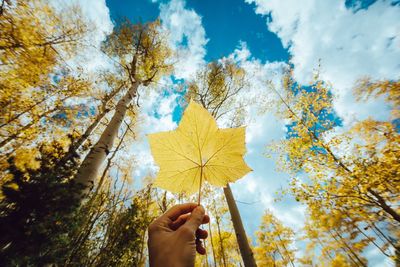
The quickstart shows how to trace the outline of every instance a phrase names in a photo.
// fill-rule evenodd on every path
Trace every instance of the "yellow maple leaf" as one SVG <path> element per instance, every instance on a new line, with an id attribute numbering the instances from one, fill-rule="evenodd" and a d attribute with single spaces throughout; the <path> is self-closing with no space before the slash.
<path id="1" fill-rule="evenodd" d="M 184 113 L 180 123 L 176 130 L 151 134 L 148 136 L 153 157 L 160 168 L 155 182 L 155 186 L 177 193 L 192 194 L 198 190 L 200 196 L 201 184 L 205 181 L 216 186 L 225 186 L 227 183 L 235 181 L 251 171 L 243 159 L 246 150 L 245 145 L 245 127 L 235 128 L 219 129 L 215 120 L 208 111 L 198 104 L 191 101 Z"/>

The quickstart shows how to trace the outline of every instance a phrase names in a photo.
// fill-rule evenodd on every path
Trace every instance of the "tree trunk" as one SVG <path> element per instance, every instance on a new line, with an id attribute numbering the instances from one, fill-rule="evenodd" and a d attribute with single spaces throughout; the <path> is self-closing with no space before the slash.
<path id="1" fill-rule="evenodd" d="M 114 90 L 109 94 L 105 96 L 99 109 L 100 111 L 94 120 L 81 136 L 71 144 L 67 153 L 62 159 L 60 162 L 61 164 L 59 165 L 62 165 L 70 159 L 75 155 L 77 154 L 77 151 L 90 136 L 91 134 L 94 130 L 99 124 L 102 119 L 107 115 L 110 110 L 107 106 L 111 99 L 113 99 L 121 90 L 124 84 L 123 84 Z"/>
<path id="2" fill-rule="evenodd" d="M 376 198 L 379 205 L 384 211 L 391 215 L 393 219 L 394 219 L 398 222 L 400 222 L 400 214 L 399 214 L 386 203 L 383 197 L 378 194 L 378 193 L 371 189 L 368 189 L 368 193 L 369 192 Z"/>
<path id="3" fill-rule="evenodd" d="M 209 229 L 210 239 L 211 246 L 213 257 L 214 263 L 214 267 L 217 267 L 217 263 L 216 259 L 214 246 L 213 241 L 213 239 L 211 227 L 211 223 L 209 221 L 208 225 Z"/>
<path id="4" fill-rule="evenodd" d="M 67 161 L 71 159 L 76 155 L 78 155 L 78 150 L 82 145 L 89 137 L 93 131 L 98 125 L 103 118 L 109 111 L 108 109 L 105 109 L 97 115 L 95 119 L 82 135 L 74 142 L 70 145 L 68 151 L 60 160 L 58 164 L 59 166 L 63 166 Z"/>
<path id="5" fill-rule="evenodd" d="M 141 243 L 140 247 L 138 260 L 137 262 L 138 266 L 142 267 L 145 266 L 146 260 L 145 254 L 146 240 L 146 236 L 147 230 L 143 228 L 140 243 Z M 146 211 L 144 221 L 148 221 L 150 216 L 149 213 L 150 213 L 149 209 L 152 202 L 152 198 L 151 193 L 152 187 L 150 186 L 148 186 L 146 198 Z"/>
<path id="6" fill-rule="evenodd" d="M 243 261 L 245 267 L 257 267 L 254 257 L 253 253 L 247 239 L 247 236 L 241 219 L 240 214 L 235 201 L 229 184 L 224 188 L 224 192 L 229 209 L 236 236 L 240 251 Z"/>
<path id="7" fill-rule="evenodd" d="M 224 248 L 223 244 L 223 240 L 221 235 L 220 226 L 220 219 L 218 218 L 217 217 L 216 221 L 218 233 L 219 240 L 221 252 L 221 254 L 223 262 L 223 266 L 226 267 L 226 261 Z"/>
<path id="8" fill-rule="evenodd" d="M 111 165 L 115 156 L 119 150 L 122 145 L 126 135 L 128 132 L 129 128 L 127 128 L 123 134 L 116 147 L 112 154 L 107 160 L 107 162 L 105 167 L 103 170 L 102 175 L 101 175 L 97 186 L 93 193 L 94 197 L 96 197 L 98 193 L 99 193 L 104 182 L 105 178 L 111 167 Z"/>
<path id="9" fill-rule="evenodd" d="M 136 97 L 139 82 L 135 82 L 128 91 L 118 102 L 116 106 L 115 112 L 111 120 L 101 135 L 98 141 L 86 156 L 81 165 L 75 178 L 76 183 L 82 185 L 81 197 L 86 196 L 88 192 L 92 189 L 95 179 L 102 164 L 113 147 L 113 143 L 117 136 L 119 128 L 124 118 L 129 105 L 133 98 Z"/>
<path id="10" fill-rule="evenodd" d="M 204 259 L 206 263 L 206 267 L 210 267 L 209 266 L 208 258 L 207 243 L 205 239 L 203 242 L 205 250 L 205 254 L 204 257 L 205 255 Z"/>
<path id="11" fill-rule="evenodd" d="M 398 246 L 394 247 L 396 248 L 395 252 L 395 256 L 394 259 L 395 265 L 396 267 L 400 267 L 400 242 L 398 242 Z"/>

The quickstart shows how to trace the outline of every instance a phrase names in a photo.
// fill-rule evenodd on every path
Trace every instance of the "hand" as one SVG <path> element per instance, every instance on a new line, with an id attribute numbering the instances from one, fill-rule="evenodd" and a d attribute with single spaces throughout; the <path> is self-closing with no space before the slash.
<path id="1" fill-rule="evenodd" d="M 203 256 L 206 252 L 200 239 L 205 239 L 208 235 L 207 231 L 200 229 L 199 225 L 208 223 L 210 219 L 208 215 L 205 215 L 205 211 L 203 207 L 193 203 L 188 203 L 177 205 L 168 210 L 161 216 L 151 223 L 148 229 L 149 236 L 148 241 L 150 267 L 193 267 L 195 261 L 196 251 Z"/>

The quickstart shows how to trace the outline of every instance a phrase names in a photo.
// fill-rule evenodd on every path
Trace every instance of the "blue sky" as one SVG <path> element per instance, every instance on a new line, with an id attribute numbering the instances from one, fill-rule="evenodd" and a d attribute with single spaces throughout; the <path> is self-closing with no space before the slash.
<path id="1" fill-rule="evenodd" d="M 265 16 L 254 13 L 255 5 L 246 3 L 241 0 L 222 0 L 218 1 L 212 0 L 187 0 L 186 7 L 193 10 L 201 16 L 203 25 L 208 41 L 206 45 L 206 53 L 204 59 L 208 61 L 216 60 L 231 54 L 241 41 L 245 41 L 249 50 L 251 50 L 253 56 L 263 62 L 270 61 L 288 61 L 289 55 L 288 50 L 283 47 L 281 42 L 277 35 L 268 30 L 266 26 Z M 126 17 L 133 21 L 140 21 L 144 22 L 154 20 L 158 18 L 160 14 L 160 10 L 159 6 L 160 2 L 167 4 L 169 1 L 164 1 L 154 2 L 150 0 L 131 1 L 127 0 L 107 0 L 106 3 L 109 8 L 112 20 L 117 21 L 122 18 Z M 178 123 L 183 111 L 178 104 L 173 111 L 173 120 Z M 186 40 L 185 36 L 181 44 L 185 45 Z M 154 115 L 158 116 L 157 111 Z"/>
<path id="2" fill-rule="evenodd" d="M 239 41 L 245 41 L 252 52 L 252 55 L 264 61 L 287 61 L 289 55 L 287 49 L 284 49 L 280 40 L 277 35 L 269 31 L 266 26 L 266 22 L 262 15 L 258 15 L 254 13 L 255 4 L 248 4 L 241 0 L 190 0 L 186 2 L 187 9 L 194 9 L 202 18 L 203 25 L 205 29 L 208 42 L 206 46 L 207 52 L 205 59 L 209 61 L 218 59 L 224 56 L 228 56 L 238 45 Z M 107 0 L 107 5 L 110 9 L 111 17 L 115 20 L 122 17 L 127 17 L 134 21 L 147 21 L 156 19 L 159 15 L 159 2 L 154 3 L 149 0 L 130 1 L 128 0 Z M 162 1 L 166 3 L 169 1 Z"/>
<path id="3" fill-rule="evenodd" d="M 155 175 L 157 171 L 145 136 L 149 133 L 175 129 L 181 110 L 177 104 L 181 94 L 174 90 L 165 91 L 184 79 L 191 79 L 198 69 L 209 61 L 223 57 L 231 57 L 251 76 L 251 85 L 241 97 L 275 99 L 266 91 L 265 82 L 270 81 L 278 87 L 283 68 L 291 58 L 296 80 L 303 86 L 309 85 L 314 69 L 321 63 L 320 77 L 332 84 L 333 106 L 335 114 L 331 116 L 338 125 L 331 130 L 326 138 L 332 137 L 345 131 L 357 122 L 370 117 L 377 120 L 389 120 L 390 106 L 381 98 L 374 98 L 365 102 L 357 102 L 352 92 L 353 85 L 359 78 L 368 76 L 374 79 L 397 79 L 400 72 L 400 1 L 380 0 L 339 0 L 333 1 L 309 0 L 120 0 L 81 0 L 84 12 L 92 19 L 100 31 L 99 38 L 111 30 L 113 21 L 125 16 L 134 21 L 140 20 L 144 22 L 161 17 L 163 27 L 169 31 L 170 46 L 181 54 L 175 67 L 174 77 L 166 77 L 161 80 L 159 88 L 141 95 L 141 105 L 138 129 L 138 140 L 132 147 L 132 154 L 139 163 L 133 175 L 136 182 L 148 175 Z M 305 208 L 287 196 L 280 202 L 273 202 L 277 191 L 287 186 L 290 175 L 276 170 L 277 158 L 264 156 L 267 144 L 287 137 L 287 122 L 274 115 L 272 111 L 261 114 L 249 104 L 246 134 L 247 151 L 246 162 L 254 171 L 232 185 L 232 189 L 237 200 L 254 204 L 249 205 L 238 203 L 246 230 L 251 235 L 257 230 L 263 211 L 267 209 L 299 234 L 304 221 Z M 393 266 L 388 262 L 383 262 L 377 251 L 370 249 L 364 254 L 370 261 L 370 266 Z M 104 59 L 91 59 L 98 65 Z M 305 174 L 299 174 L 301 180 Z M 131 156 L 125 154 L 124 159 Z"/>
<path id="4" fill-rule="evenodd" d="M 203 25 L 205 29 L 208 42 L 206 46 L 207 52 L 205 59 L 208 61 L 214 60 L 230 54 L 237 46 L 240 41 L 245 41 L 251 51 L 253 56 L 263 61 L 287 61 L 289 58 L 289 51 L 283 47 L 280 38 L 266 27 L 266 18 L 270 19 L 270 14 L 255 14 L 254 10 L 256 7 L 256 3 L 247 3 L 242 0 L 186 0 L 186 7 L 189 9 L 194 9 L 202 18 Z M 106 0 L 106 3 L 109 8 L 112 20 L 116 21 L 121 18 L 126 17 L 134 21 L 140 21 L 144 22 L 154 20 L 159 16 L 159 3 L 168 3 L 168 0 L 157 1 L 145 0 L 138 0 L 134 1 L 126 0 Z M 346 7 L 355 11 L 366 9 L 377 0 L 345 0 Z M 395 3 L 400 1 L 391 1 Z"/>

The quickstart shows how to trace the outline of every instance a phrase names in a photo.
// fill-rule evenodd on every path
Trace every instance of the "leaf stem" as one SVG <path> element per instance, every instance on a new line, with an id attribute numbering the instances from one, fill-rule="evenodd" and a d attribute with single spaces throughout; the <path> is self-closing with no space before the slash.
<path id="1" fill-rule="evenodd" d="M 199 186 L 198 201 L 198 205 L 200 205 L 201 195 L 202 180 L 203 172 L 203 166 L 201 166 L 200 173 L 200 181 Z"/>

